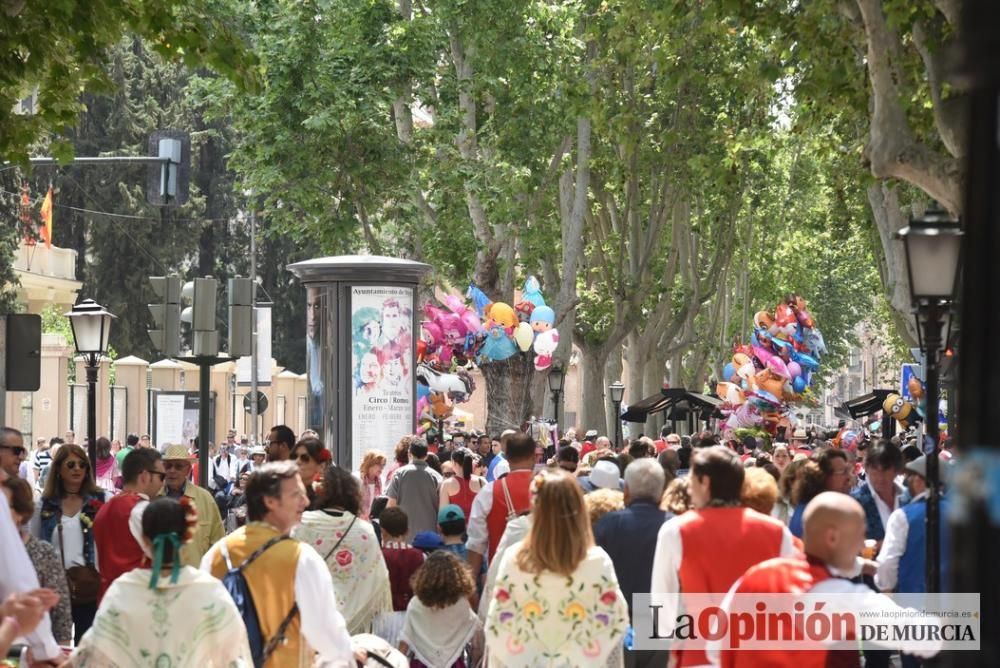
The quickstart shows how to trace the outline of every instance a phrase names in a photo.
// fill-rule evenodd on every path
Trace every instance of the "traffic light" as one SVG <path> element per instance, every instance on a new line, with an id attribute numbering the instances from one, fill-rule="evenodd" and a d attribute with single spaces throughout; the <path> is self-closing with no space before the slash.
<path id="1" fill-rule="evenodd" d="M 181 311 L 180 320 L 191 325 L 192 330 L 191 343 L 192 351 L 195 356 L 216 356 L 219 351 L 218 339 L 219 335 L 215 324 L 218 281 L 212 277 L 194 279 L 183 286 L 181 293 L 182 300 L 190 300 L 191 305 Z"/>
<path id="2" fill-rule="evenodd" d="M 147 330 L 155 348 L 169 358 L 178 356 L 180 344 L 181 287 L 182 283 L 180 276 L 172 275 L 170 276 L 154 276 L 149 279 L 154 292 L 158 298 L 157 302 L 147 304 L 154 320 L 155 328 Z"/>
<path id="3" fill-rule="evenodd" d="M 253 319 L 254 315 L 253 306 L 253 285 L 251 279 L 247 278 L 236 277 L 229 279 L 228 284 L 228 355 L 234 358 L 252 355 Z"/>

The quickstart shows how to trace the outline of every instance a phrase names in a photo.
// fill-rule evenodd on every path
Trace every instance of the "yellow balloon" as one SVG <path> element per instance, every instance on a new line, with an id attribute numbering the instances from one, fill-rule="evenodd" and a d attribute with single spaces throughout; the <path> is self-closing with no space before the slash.
<path id="1" fill-rule="evenodd" d="M 526 322 L 520 322 L 514 332 L 513 338 L 521 351 L 526 352 L 531 349 L 534 339 L 534 332 L 530 324 Z"/>

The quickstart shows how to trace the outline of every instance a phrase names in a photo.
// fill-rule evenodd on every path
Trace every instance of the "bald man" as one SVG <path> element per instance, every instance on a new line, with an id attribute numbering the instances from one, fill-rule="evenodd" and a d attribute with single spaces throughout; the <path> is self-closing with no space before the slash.
<path id="1" fill-rule="evenodd" d="M 823 492 L 810 501 L 804 512 L 804 539 L 805 559 L 783 558 L 772 559 L 751 568 L 732 587 L 722 608 L 729 609 L 732 594 L 852 594 L 851 609 L 859 614 L 868 611 L 899 611 L 904 610 L 889 598 L 851 580 L 861 574 L 873 574 L 878 567 L 874 562 L 860 558 L 865 538 L 865 514 L 861 505 L 850 496 L 839 492 Z M 713 664 L 729 668 L 745 668 L 753 666 L 768 666 L 774 668 L 819 668 L 831 665 L 848 667 L 861 665 L 858 650 L 813 650 L 793 651 L 783 650 L 727 651 L 721 652 L 710 646 L 707 653 Z M 937 650 L 922 652 L 908 645 L 907 650 L 925 658 L 936 655 Z M 892 649 L 901 649 L 905 643 L 897 642 L 894 646 L 887 643 Z"/>

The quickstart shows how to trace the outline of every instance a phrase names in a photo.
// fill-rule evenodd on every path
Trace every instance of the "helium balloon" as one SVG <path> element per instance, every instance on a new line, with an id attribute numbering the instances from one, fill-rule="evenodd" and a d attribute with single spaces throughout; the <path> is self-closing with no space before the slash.
<path id="1" fill-rule="evenodd" d="M 486 324 L 486 328 L 491 330 L 493 325 L 499 325 L 505 329 L 509 334 L 519 321 L 513 309 L 509 304 L 502 302 L 495 302 L 486 307 L 485 312 L 488 319 Z"/>
<path id="2" fill-rule="evenodd" d="M 818 363 L 816 359 L 805 353 L 796 352 L 791 353 L 793 361 L 798 362 L 802 368 L 812 371 L 818 368 Z"/>
<path id="3" fill-rule="evenodd" d="M 796 394 L 801 394 L 807 388 L 807 384 L 805 378 L 800 375 L 794 377 L 792 383 L 793 389 Z"/>
<path id="4" fill-rule="evenodd" d="M 772 357 L 767 363 L 767 368 L 775 375 L 787 380 L 791 378 L 790 372 L 784 361 L 779 357 Z"/>
<path id="5" fill-rule="evenodd" d="M 898 394 L 892 393 L 887 396 L 883 403 L 883 410 L 892 417 L 897 420 L 904 430 L 908 428 L 912 419 L 910 414 L 914 412 L 914 406 L 908 401 Z"/>
<path id="6" fill-rule="evenodd" d="M 842 433 L 840 437 L 840 445 L 842 449 L 852 452 L 857 450 L 857 448 L 861 440 L 861 436 L 858 432 L 851 430 Z"/>
<path id="7" fill-rule="evenodd" d="M 911 376 L 908 382 L 908 389 L 910 394 L 914 399 L 919 400 L 923 398 L 924 394 L 924 389 L 922 384 L 919 379 L 914 376 Z"/>
<path id="8" fill-rule="evenodd" d="M 526 352 L 530 350 L 534 341 L 535 334 L 528 322 L 520 322 L 515 330 L 513 337 L 519 348 L 522 352 Z"/>
<path id="9" fill-rule="evenodd" d="M 733 377 L 736 377 L 736 368 L 733 363 L 727 363 L 723 368 L 722 375 L 723 379 L 728 382 L 736 382 Z"/>
<path id="10" fill-rule="evenodd" d="M 802 374 L 802 369 L 798 362 L 792 361 L 787 364 L 787 368 L 792 378 L 799 378 Z"/>

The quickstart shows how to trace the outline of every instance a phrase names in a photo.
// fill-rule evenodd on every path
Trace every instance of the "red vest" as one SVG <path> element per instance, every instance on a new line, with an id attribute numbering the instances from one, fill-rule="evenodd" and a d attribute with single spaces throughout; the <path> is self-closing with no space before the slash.
<path id="1" fill-rule="evenodd" d="M 799 558 L 779 558 L 769 560 L 748 570 L 735 593 L 806 593 L 831 576 L 826 566 L 813 559 L 807 560 Z M 860 664 L 858 652 L 854 650 L 803 650 L 799 651 L 781 650 L 757 650 L 739 651 L 729 650 L 720 653 L 722 668 L 749 668 L 757 666 L 767 666 L 771 668 L 857 668 Z"/>
<path id="2" fill-rule="evenodd" d="M 143 565 L 147 557 L 129 530 L 129 517 L 135 505 L 143 499 L 138 494 L 126 492 L 113 497 L 101 507 L 95 518 L 93 531 L 101 579 L 98 602 L 102 599 L 112 582 L 120 576 Z"/>
<path id="3" fill-rule="evenodd" d="M 690 511 L 678 517 L 683 558 L 678 573 L 681 593 L 726 593 L 748 569 L 764 561 L 780 556 L 785 527 L 781 522 L 750 509 L 739 507 L 720 507 Z M 695 649 L 677 649 L 678 667 L 709 664 L 705 651 Z"/>
<path id="4" fill-rule="evenodd" d="M 502 478 L 491 483 L 493 496 L 491 509 L 486 518 L 488 537 L 488 558 L 492 560 L 507 524 L 508 516 L 511 512 L 506 501 L 506 496 L 503 489 L 505 480 L 514 507 L 513 511 L 514 515 L 530 510 L 530 486 L 535 474 L 530 470 L 518 470 L 511 472 Z"/>

